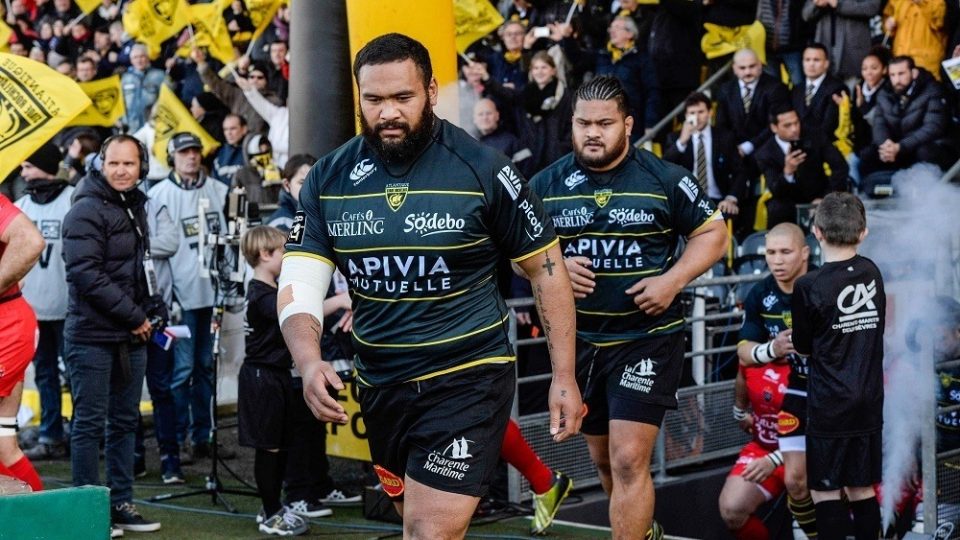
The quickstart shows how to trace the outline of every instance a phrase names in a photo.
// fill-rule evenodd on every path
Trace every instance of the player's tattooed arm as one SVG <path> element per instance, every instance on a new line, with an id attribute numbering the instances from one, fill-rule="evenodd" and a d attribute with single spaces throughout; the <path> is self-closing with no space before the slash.
<path id="1" fill-rule="evenodd" d="M 559 246 L 554 246 L 549 249 L 516 263 L 530 279 L 536 305 L 548 344 L 553 376 L 549 397 L 551 417 L 551 433 L 558 442 L 578 433 L 583 409 L 580 394 L 576 384 L 574 370 L 575 344 L 575 318 L 573 293 L 565 266 L 556 262 L 562 260 Z"/>

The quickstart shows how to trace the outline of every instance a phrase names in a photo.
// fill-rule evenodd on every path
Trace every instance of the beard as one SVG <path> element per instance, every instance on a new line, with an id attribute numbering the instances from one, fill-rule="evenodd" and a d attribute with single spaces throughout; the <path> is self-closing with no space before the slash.
<path id="1" fill-rule="evenodd" d="M 360 116 L 361 132 L 366 143 L 370 145 L 383 161 L 389 164 L 395 164 L 408 162 L 415 158 L 427 145 L 431 140 L 435 119 L 429 101 L 426 102 L 416 124 L 412 126 L 404 121 L 393 121 L 383 122 L 371 126 L 361 112 Z M 387 142 L 380 134 L 385 129 L 401 129 L 404 134 L 399 140 Z"/>
<path id="2" fill-rule="evenodd" d="M 614 141 L 609 147 L 605 147 L 606 151 L 598 156 L 587 155 L 584 151 L 586 144 L 575 144 L 574 150 L 577 161 L 588 168 L 595 169 L 603 169 L 610 165 L 620 157 L 628 143 L 626 132 L 622 132 L 618 140 Z"/>

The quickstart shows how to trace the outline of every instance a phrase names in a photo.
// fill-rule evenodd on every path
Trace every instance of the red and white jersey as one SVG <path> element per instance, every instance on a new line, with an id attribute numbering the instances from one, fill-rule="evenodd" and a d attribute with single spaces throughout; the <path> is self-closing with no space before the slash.
<path id="1" fill-rule="evenodd" d="M 786 389 L 790 370 L 789 364 L 779 362 L 761 366 L 751 367 L 740 366 L 741 372 L 745 378 L 749 403 L 753 412 L 754 426 L 754 440 L 764 448 L 772 451 L 777 449 L 777 418 Z"/>
<path id="2" fill-rule="evenodd" d="M 0 234 L 2 234 L 13 219 L 22 213 L 8 198 L 0 193 Z M 0 299 L 16 293 L 19 285 L 15 284 L 4 291 L 0 291 Z M 2 257 L 7 244 L 0 243 L 0 257 Z"/>

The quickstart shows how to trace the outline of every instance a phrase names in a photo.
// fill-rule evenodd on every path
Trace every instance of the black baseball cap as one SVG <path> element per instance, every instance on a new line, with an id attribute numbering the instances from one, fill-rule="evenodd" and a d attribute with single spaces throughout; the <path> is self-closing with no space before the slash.
<path id="1" fill-rule="evenodd" d="M 202 149 L 202 143 L 199 137 L 190 132 L 179 132 L 172 137 L 169 142 L 169 148 L 174 152 L 178 152 L 190 148 L 195 148 Z"/>

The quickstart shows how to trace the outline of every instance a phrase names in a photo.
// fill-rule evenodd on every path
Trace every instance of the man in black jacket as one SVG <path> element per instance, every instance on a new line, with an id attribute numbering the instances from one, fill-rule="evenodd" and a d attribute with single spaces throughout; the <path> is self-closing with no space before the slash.
<path id="1" fill-rule="evenodd" d="M 782 222 L 796 222 L 796 204 L 818 203 L 821 198 L 833 191 L 847 191 L 849 167 L 842 155 L 823 135 L 807 130 L 801 133 L 801 122 L 796 111 L 788 106 L 782 106 L 771 111 L 770 129 L 775 136 L 758 150 L 756 158 L 769 190 L 773 197 L 767 201 L 768 229 Z M 826 175 L 824 165 L 829 166 L 830 176 Z"/>
<path id="2" fill-rule="evenodd" d="M 798 112 L 802 123 L 808 131 L 820 133 L 829 140 L 834 140 L 839 120 L 839 106 L 837 101 L 847 90 L 843 83 L 829 72 L 830 62 L 826 47 L 819 43 L 811 43 L 805 47 L 802 57 L 804 80 L 803 84 L 795 86 L 791 92 L 792 107 Z"/>
<path id="3" fill-rule="evenodd" d="M 663 155 L 663 159 L 682 166 L 693 172 L 701 186 L 705 189 L 708 196 L 726 216 L 735 216 L 739 214 L 738 202 L 744 197 L 745 187 L 745 178 L 742 163 L 733 134 L 723 128 L 710 125 L 710 99 L 704 94 L 697 92 L 687 97 L 685 104 L 685 120 L 680 132 L 668 135 L 667 142 Z"/>
<path id="4" fill-rule="evenodd" d="M 70 374 L 74 413 L 71 437 L 71 461 L 74 485 L 99 485 L 99 444 L 106 428 L 105 458 L 107 483 L 111 492 L 111 518 L 114 528 L 142 532 L 157 531 L 161 524 L 144 519 L 132 504 L 134 467 L 134 441 L 146 364 L 146 343 L 151 337 L 153 327 L 148 310 L 149 293 L 144 262 L 147 253 L 145 204 L 146 196 L 135 186 L 147 173 L 143 162 L 147 151 L 132 137 L 120 135 L 106 141 L 101 153 L 103 173 L 91 171 L 75 194 L 75 203 L 65 218 L 63 226 L 63 255 L 66 267 L 69 295 L 64 334 L 66 364 Z"/>
<path id="5" fill-rule="evenodd" d="M 872 194 L 877 183 L 889 183 L 889 174 L 882 179 L 873 174 L 882 171 L 893 171 L 906 168 L 920 162 L 934 163 L 942 168 L 951 162 L 946 135 L 949 114 L 942 89 L 929 72 L 915 67 L 913 59 L 908 56 L 898 56 L 888 62 L 888 73 L 893 91 L 881 93 L 877 98 L 876 115 L 874 120 L 872 144 L 862 150 L 860 168 L 863 181 L 861 188 L 865 193 Z"/>
<path id="6" fill-rule="evenodd" d="M 772 137 L 768 124 L 769 113 L 774 106 L 789 102 L 789 93 L 786 87 L 776 79 L 766 74 L 762 74 L 762 65 L 755 52 L 749 49 L 742 49 L 734 54 L 733 63 L 735 79 L 724 84 L 721 88 L 717 98 L 718 104 L 716 126 L 732 132 L 742 156 L 749 156 Z"/>

